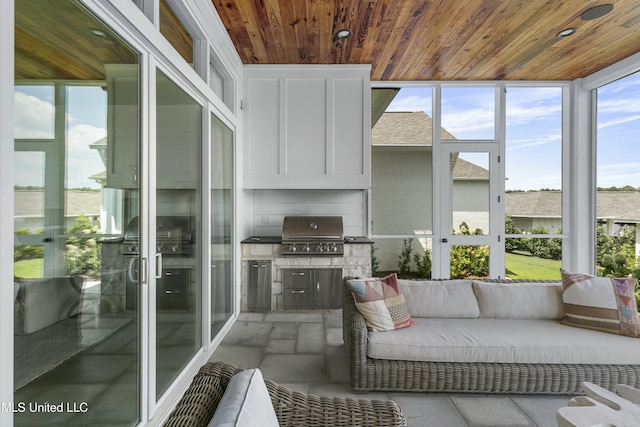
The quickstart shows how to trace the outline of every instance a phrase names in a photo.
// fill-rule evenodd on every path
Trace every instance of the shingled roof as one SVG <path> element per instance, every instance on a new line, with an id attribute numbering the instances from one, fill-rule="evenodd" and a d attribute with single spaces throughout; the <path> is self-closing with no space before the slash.
<path id="1" fill-rule="evenodd" d="M 384 112 L 380 118 L 372 129 L 372 146 L 432 146 L 432 118 L 423 111 L 417 112 Z M 456 140 L 456 138 L 446 130 L 442 128 L 441 133 L 441 138 L 448 140 Z"/>
<path id="2" fill-rule="evenodd" d="M 83 214 L 89 216 L 100 215 L 101 197 L 101 193 L 96 191 L 65 190 L 66 216 L 76 216 Z M 44 212 L 44 190 L 15 190 L 14 209 L 16 217 L 42 217 Z"/>
<path id="3" fill-rule="evenodd" d="M 560 191 L 529 191 L 527 192 L 512 192 L 506 194 L 505 208 L 507 213 L 514 217 L 551 218 L 561 218 L 562 210 L 562 195 Z M 640 222 L 640 192 L 632 191 L 598 191 L 596 199 L 597 203 L 597 219 L 614 219 L 618 222 Z"/>

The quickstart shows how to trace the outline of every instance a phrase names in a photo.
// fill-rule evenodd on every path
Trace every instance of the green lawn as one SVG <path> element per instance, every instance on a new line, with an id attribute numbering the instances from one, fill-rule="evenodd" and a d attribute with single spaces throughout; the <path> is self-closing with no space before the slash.
<path id="1" fill-rule="evenodd" d="M 37 258 L 35 259 L 20 261 L 14 263 L 14 276 L 22 278 L 41 278 L 43 275 L 43 258 Z"/>
<path id="2" fill-rule="evenodd" d="M 505 258 L 506 268 L 506 277 L 513 279 L 538 279 L 561 280 L 560 272 L 561 261 L 544 259 L 531 256 L 507 253 Z"/>

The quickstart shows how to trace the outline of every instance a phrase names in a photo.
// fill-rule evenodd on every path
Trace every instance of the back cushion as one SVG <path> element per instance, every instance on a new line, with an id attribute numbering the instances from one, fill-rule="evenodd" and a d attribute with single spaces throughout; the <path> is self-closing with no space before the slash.
<path id="1" fill-rule="evenodd" d="M 480 310 L 480 317 L 485 318 L 539 319 L 558 320 L 564 318 L 564 311 L 562 299 L 562 287 L 560 282 L 546 283 L 493 283 L 477 281 L 473 281 L 473 288 L 477 298 Z"/>
<path id="2" fill-rule="evenodd" d="M 255 368 L 240 372 L 232 377 L 218 406 L 208 425 L 212 427 L 252 427 L 256 426 L 267 427 L 277 427 L 279 423 L 267 388 L 259 369 Z"/>
<path id="3" fill-rule="evenodd" d="M 470 280 L 427 281 L 405 280 L 398 279 L 398 282 L 403 292 L 408 310 L 412 317 L 451 318 L 478 318 L 480 313 L 477 301 Z"/>

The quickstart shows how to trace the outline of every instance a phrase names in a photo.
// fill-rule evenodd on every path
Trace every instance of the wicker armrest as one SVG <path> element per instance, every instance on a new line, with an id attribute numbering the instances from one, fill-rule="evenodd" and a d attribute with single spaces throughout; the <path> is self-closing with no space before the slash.
<path id="1" fill-rule="evenodd" d="M 385 401 L 362 399 L 318 396 L 295 391 L 269 380 L 265 380 L 280 426 L 331 427 L 343 427 L 406 426 L 406 419 L 400 407 L 393 401 L 389 400 Z"/>
<path id="2" fill-rule="evenodd" d="M 218 362 L 204 364 L 196 375 L 164 425 L 166 427 L 187 427 L 206 426 L 213 416 L 217 407 L 223 396 L 231 377 L 242 370 L 234 366 Z"/>
<path id="3" fill-rule="evenodd" d="M 321 397 L 291 390 L 266 378 L 265 382 L 280 425 L 285 426 L 333 427 L 362 426 L 372 427 L 379 426 L 406 426 L 405 416 L 396 402 L 334 397 Z M 206 426 L 212 417 L 231 378 L 243 369 L 222 362 L 212 362 L 204 365 L 200 370 L 166 422 L 164 427 L 179 427 Z"/>
<path id="4" fill-rule="evenodd" d="M 364 318 L 357 308 L 353 296 L 345 282 L 343 287 L 344 291 L 343 300 L 343 337 L 346 350 L 348 355 L 351 360 L 357 360 L 364 364 L 366 358 L 368 331 Z"/>

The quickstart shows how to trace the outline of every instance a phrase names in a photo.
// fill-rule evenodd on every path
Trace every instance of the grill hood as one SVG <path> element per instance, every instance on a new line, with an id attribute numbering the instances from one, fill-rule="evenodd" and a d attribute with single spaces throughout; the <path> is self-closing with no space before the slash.
<path id="1" fill-rule="evenodd" d="M 294 255 L 298 256 L 309 255 L 319 255 L 342 256 L 344 253 L 344 243 L 343 224 L 342 217 L 338 216 L 286 216 L 283 221 L 282 242 L 282 255 Z"/>

